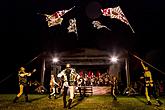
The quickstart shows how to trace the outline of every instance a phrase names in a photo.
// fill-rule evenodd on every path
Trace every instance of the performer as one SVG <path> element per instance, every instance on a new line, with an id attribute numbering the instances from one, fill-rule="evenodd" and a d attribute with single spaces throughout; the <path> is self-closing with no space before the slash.
<path id="1" fill-rule="evenodd" d="M 111 93 L 113 97 L 113 100 L 117 101 L 116 90 L 117 92 L 117 77 L 113 76 L 112 75 L 112 80 L 110 82 L 112 87 L 111 88 Z"/>
<path id="2" fill-rule="evenodd" d="M 68 101 L 68 106 L 69 110 L 71 108 L 71 104 L 74 97 L 75 86 L 75 82 L 79 76 L 76 72 L 76 71 L 73 67 L 72 69 L 70 64 L 66 64 L 66 68 L 60 72 L 57 76 L 58 77 L 62 77 L 63 75 L 64 80 L 63 87 L 64 91 L 63 92 L 63 98 L 64 108 L 66 108 L 67 106 L 66 105 L 67 103 L 66 98 L 67 94 L 67 90 L 69 89 L 70 95 L 70 97 Z"/>
<path id="3" fill-rule="evenodd" d="M 48 98 L 51 99 L 52 94 L 56 100 L 56 86 L 60 86 L 59 85 L 55 80 L 55 79 L 54 75 L 51 75 L 50 84 L 50 93 Z"/>
<path id="4" fill-rule="evenodd" d="M 58 84 L 59 82 L 58 91 L 58 92 L 61 97 L 63 90 L 62 92 L 64 81 L 64 76 L 60 76 L 62 77 L 60 78 Z"/>
<path id="5" fill-rule="evenodd" d="M 77 85 L 80 95 L 80 97 L 82 97 L 81 86 L 82 86 L 83 78 L 81 76 L 77 81 Z"/>
<path id="6" fill-rule="evenodd" d="M 32 76 L 30 75 L 37 70 L 35 68 L 32 73 L 29 72 L 30 73 L 25 72 L 25 68 L 23 67 L 22 66 L 18 72 L 19 82 L 20 91 L 17 95 L 13 101 L 15 104 L 16 102 L 19 98 L 20 96 L 21 98 L 21 96 L 24 92 L 25 97 L 25 101 L 28 102 L 28 76 Z"/>
<path id="7" fill-rule="evenodd" d="M 159 100 L 157 94 L 156 96 L 156 91 L 155 90 L 153 81 L 151 72 L 149 71 L 148 66 L 147 68 L 141 60 L 141 64 L 144 70 L 144 75 L 145 76 L 140 78 L 143 79 L 144 77 L 145 80 L 145 93 L 148 103 L 147 101 L 147 105 L 152 105 L 151 101 L 150 100 L 150 96 L 148 96 L 152 93 L 153 96 L 159 104 L 160 105 L 164 104 Z"/>

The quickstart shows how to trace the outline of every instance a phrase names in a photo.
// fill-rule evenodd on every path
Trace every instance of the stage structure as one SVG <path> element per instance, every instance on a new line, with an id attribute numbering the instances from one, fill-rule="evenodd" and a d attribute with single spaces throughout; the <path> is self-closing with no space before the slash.
<path id="1" fill-rule="evenodd" d="M 52 63 L 51 66 L 51 75 L 57 76 L 57 75 L 61 70 L 61 65 L 58 65 L 58 63 Z M 55 80 L 57 81 L 58 80 L 56 76 Z"/>
<path id="2" fill-rule="evenodd" d="M 110 57 L 115 54 L 114 53 L 110 51 L 106 51 L 102 50 L 85 48 L 80 48 L 82 49 L 77 49 L 69 51 L 57 52 L 47 53 L 44 60 L 46 64 L 42 64 L 45 65 L 50 65 L 51 67 L 51 74 L 57 75 L 61 70 L 65 68 L 66 63 L 69 63 L 73 66 L 71 67 L 75 67 L 77 71 L 82 70 L 98 69 L 104 69 L 106 73 L 110 74 L 111 75 L 116 75 L 120 81 L 121 77 L 120 72 L 121 69 L 121 66 L 119 65 L 125 65 L 125 72 L 127 83 L 127 87 L 125 91 L 131 90 L 130 89 L 130 80 L 129 65 L 127 51 L 124 49 L 120 49 L 120 52 L 114 52 L 116 53 L 120 53 L 120 55 L 118 55 L 120 60 L 119 61 L 117 64 L 113 64 L 110 60 Z M 54 63 L 52 61 L 53 57 L 57 57 L 59 60 L 58 62 Z M 45 73 L 42 73 L 46 71 L 43 69 L 45 71 L 42 71 L 41 75 L 43 79 Z M 41 80 L 44 81 L 44 79 Z M 42 83 L 44 83 L 43 81 Z"/>
<path id="3" fill-rule="evenodd" d="M 44 86 L 45 72 L 46 68 L 46 64 L 45 53 L 43 53 L 41 57 L 42 62 L 41 71 L 41 81 L 40 86 L 35 89 L 36 92 L 37 90 L 37 92 L 42 94 L 46 92 L 47 92 L 47 90 Z"/>
<path id="4" fill-rule="evenodd" d="M 52 64 L 52 74 L 54 71 L 58 71 L 65 68 L 65 64 L 68 63 L 69 63 L 73 66 L 71 67 L 75 67 L 77 71 L 82 70 L 88 70 L 93 69 L 98 70 L 100 69 L 109 74 L 114 75 L 114 74 L 120 77 L 120 73 L 119 75 L 120 69 L 120 65 L 122 61 L 123 63 L 123 58 L 120 58 L 120 62 L 116 64 L 112 64 L 112 61 L 111 63 L 110 59 L 113 54 L 112 52 L 102 50 L 94 49 L 84 48 L 80 48 L 82 49 L 77 49 L 70 51 L 66 51 L 57 53 L 56 52 L 54 56 L 55 56 L 59 58 L 59 62 L 55 63 L 57 64 Z M 123 57 L 123 55 L 120 55 L 120 57 Z M 61 66 L 62 67 L 57 67 L 57 66 Z M 119 52 L 122 53 L 124 52 Z M 123 51 L 122 49 L 121 51 Z"/>

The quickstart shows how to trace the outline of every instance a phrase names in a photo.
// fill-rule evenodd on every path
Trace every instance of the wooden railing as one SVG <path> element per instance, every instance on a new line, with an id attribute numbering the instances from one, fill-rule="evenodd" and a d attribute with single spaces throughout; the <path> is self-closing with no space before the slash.
<path id="1" fill-rule="evenodd" d="M 84 95 L 93 95 L 93 87 L 91 86 L 80 86 L 81 90 L 81 94 Z M 78 89 L 76 89 L 75 94 L 80 94 Z"/>

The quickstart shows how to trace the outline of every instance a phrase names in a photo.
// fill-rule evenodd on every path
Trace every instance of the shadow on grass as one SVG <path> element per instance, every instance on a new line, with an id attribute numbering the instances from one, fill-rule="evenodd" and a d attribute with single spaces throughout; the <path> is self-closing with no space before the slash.
<path id="1" fill-rule="evenodd" d="M 146 100 L 145 102 L 142 98 L 138 97 L 135 96 L 136 99 L 141 102 L 145 104 L 146 104 Z"/>
<path id="2" fill-rule="evenodd" d="M 61 95 L 63 94 L 58 94 L 56 97 L 56 99 L 58 99 L 64 96 Z"/>
<path id="3" fill-rule="evenodd" d="M 31 102 L 42 99 L 43 98 L 48 97 L 44 95 L 44 96 L 36 98 L 29 100 L 29 102 Z"/>
<path id="4" fill-rule="evenodd" d="M 76 106 L 82 102 L 85 97 L 84 96 L 80 96 L 76 98 L 72 103 L 71 109 L 72 108 Z"/>
<path id="5" fill-rule="evenodd" d="M 118 107 L 122 105 L 118 102 L 120 101 L 114 100 L 112 102 L 112 107 Z"/>

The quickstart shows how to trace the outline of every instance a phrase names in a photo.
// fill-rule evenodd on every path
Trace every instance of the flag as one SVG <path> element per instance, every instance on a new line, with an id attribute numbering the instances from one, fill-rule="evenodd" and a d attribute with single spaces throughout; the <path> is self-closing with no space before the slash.
<path id="1" fill-rule="evenodd" d="M 120 20 L 128 25 L 129 25 L 129 23 L 126 17 L 122 11 L 120 7 L 121 6 L 116 6 L 118 7 L 111 8 L 101 9 L 101 13 L 102 12 L 104 16 L 110 16 L 111 18 L 115 18 L 119 20 Z"/>
<path id="2" fill-rule="evenodd" d="M 77 32 L 76 19 L 74 18 L 69 20 L 69 24 L 68 28 L 67 28 L 69 33 L 72 32 L 76 33 L 77 35 Z"/>
<path id="3" fill-rule="evenodd" d="M 94 27 L 98 29 L 102 28 L 106 28 L 106 29 L 110 30 L 107 26 L 103 25 L 98 21 L 93 21 L 92 23 Z"/>
<path id="4" fill-rule="evenodd" d="M 68 10 L 64 10 L 58 11 L 52 14 L 53 15 L 43 14 L 46 16 L 46 20 L 48 23 L 48 27 L 50 27 L 61 24 L 63 20 L 62 16 L 74 8 L 73 6 L 72 8 L 71 8 Z"/>
<path id="5" fill-rule="evenodd" d="M 48 23 L 48 27 L 50 27 L 61 24 L 63 20 L 63 18 L 55 18 L 54 16 L 50 16 L 52 17 L 47 18 Z"/>

